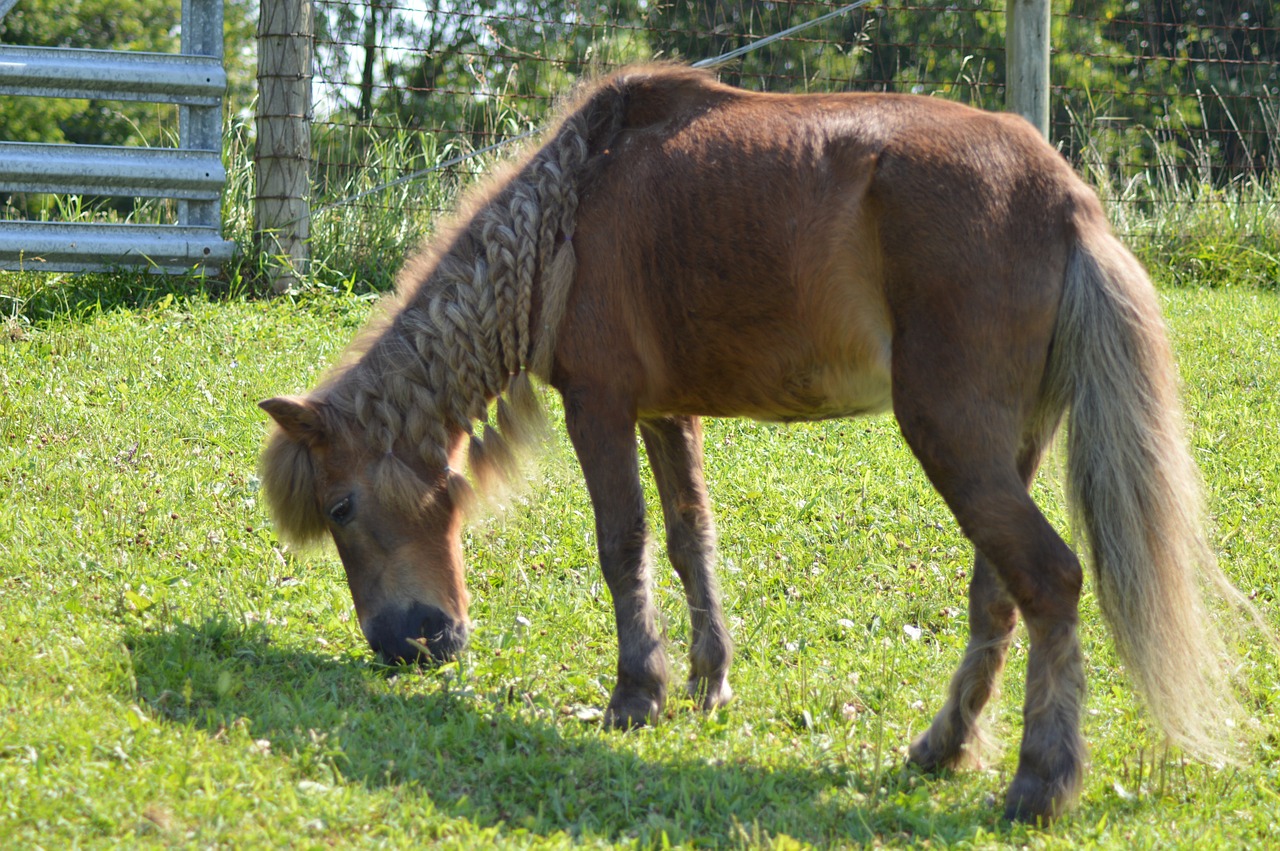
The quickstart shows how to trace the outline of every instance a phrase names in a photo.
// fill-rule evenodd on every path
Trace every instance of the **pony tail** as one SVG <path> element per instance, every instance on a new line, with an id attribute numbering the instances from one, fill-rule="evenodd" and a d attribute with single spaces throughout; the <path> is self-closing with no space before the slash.
<path id="1" fill-rule="evenodd" d="M 1205 602 L 1205 590 L 1250 613 L 1266 635 L 1270 636 L 1254 609 L 1222 574 L 1205 534 L 1205 516 L 1199 476 L 1185 439 L 1174 362 L 1154 292 L 1142 267 L 1110 232 L 1100 214 L 1077 218 L 1078 241 L 1070 256 L 1047 381 L 1048 395 L 1070 399 L 1067 469 L 1072 515 L 1089 540 L 1097 597 L 1121 657 L 1155 719 L 1172 741 L 1197 758 L 1212 762 L 1236 758 L 1244 715 L 1232 688 L 1224 645 Z"/>

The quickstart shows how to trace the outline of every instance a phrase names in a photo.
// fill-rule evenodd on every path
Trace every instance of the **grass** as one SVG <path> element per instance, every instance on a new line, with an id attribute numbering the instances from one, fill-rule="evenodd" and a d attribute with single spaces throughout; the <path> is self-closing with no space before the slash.
<path id="1" fill-rule="evenodd" d="M 1155 185 L 1140 181 L 1114 187 L 1107 196 L 1117 230 L 1125 236 L 1158 283 L 1171 286 L 1249 286 L 1267 289 L 1280 285 L 1280 200 L 1274 187 L 1263 181 L 1245 181 L 1220 187 L 1168 177 Z"/>
<path id="2" fill-rule="evenodd" d="M 1122 165 L 1130 159 L 1123 138 L 1105 126 L 1110 120 L 1097 115 L 1073 115 L 1072 135 L 1077 137 L 1075 163 L 1086 180 L 1095 187 L 1108 206 L 1112 224 L 1161 284 L 1175 286 L 1254 286 L 1273 289 L 1280 281 L 1280 200 L 1276 170 L 1235 172 L 1223 166 L 1216 142 L 1206 134 L 1191 133 L 1188 150 L 1177 150 L 1157 140 L 1168 134 L 1147 132 L 1156 162 L 1140 170 Z M 1269 150 L 1280 150 L 1280 137 L 1269 138 Z M 1242 136 L 1245 149 L 1251 141 Z"/>
<path id="3" fill-rule="evenodd" d="M 15 847 L 424 845 L 522 847 L 927 845 L 931 847 L 1239 847 L 1269 842 L 1280 815 L 1276 656 L 1255 645 L 1240 646 L 1250 704 L 1266 732 L 1244 768 L 1214 769 L 1168 754 L 1137 708 L 1088 595 L 1083 632 L 1091 687 L 1085 729 L 1093 760 L 1079 811 L 1049 831 L 1001 823 L 997 804 L 1015 766 L 1016 746 L 983 769 L 932 779 L 903 768 L 904 746 L 928 721 L 965 643 L 968 547 L 887 417 L 785 428 L 726 421 L 708 425 L 708 474 L 720 522 L 725 598 L 738 648 L 732 706 L 706 717 L 676 698 L 659 727 L 619 736 L 598 728 L 615 658 L 610 605 L 595 560 L 589 504 L 563 436 L 557 435 L 528 492 L 506 514 L 475 523 L 466 536 L 477 633 L 458 664 L 394 676 L 373 664 L 356 627 L 340 564 L 329 550 L 303 556 L 280 547 L 258 499 L 254 464 L 265 426 L 256 399 L 306 388 L 368 313 L 369 299 L 328 293 L 269 302 L 124 279 L 101 281 L 98 296 L 80 280 L 10 288 L 7 332 L 0 340 L 0 607 L 0 789 L 0 835 Z M 1254 286 L 1163 290 L 1183 370 L 1195 448 L 1209 489 L 1224 567 L 1277 626 L 1277 483 L 1280 479 L 1280 294 Z M 677 581 L 659 554 L 658 592 L 680 681 L 689 627 Z M 1026 639 L 1020 639 L 993 719 L 1001 738 L 1017 743 Z M 1055 525 L 1065 527 L 1053 464 L 1036 492 Z"/>

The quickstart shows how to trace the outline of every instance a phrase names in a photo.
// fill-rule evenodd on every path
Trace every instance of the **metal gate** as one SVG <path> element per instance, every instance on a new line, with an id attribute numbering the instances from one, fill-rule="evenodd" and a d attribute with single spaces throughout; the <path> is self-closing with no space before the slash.
<path id="1" fill-rule="evenodd" d="M 181 54 L 170 54 L 0 45 L 0 95 L 140 101 L 179 105 L 179 147 L 151 148 L 0 142 L 0 192 L 167 198 L 179 201 L 176 225 L 100 224 L 0 221 L 0 270 L 85 272 L 129 268 L 178 274 L 214 268 L 231 259 L 235 245 L 221 238 L 221 194 L 227 177 L 221 161 L 221 117 L 227 77 L 223 68 L 223 0 L 182 0 Z M 0 0 L 0 18 L 16 1 Z"/>

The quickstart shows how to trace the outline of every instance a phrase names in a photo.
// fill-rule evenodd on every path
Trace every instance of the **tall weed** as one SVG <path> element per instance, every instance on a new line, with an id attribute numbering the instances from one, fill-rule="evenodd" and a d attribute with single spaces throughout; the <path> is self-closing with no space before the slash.
<path id="1" fill-rule="evenodd" d="M 1277 166 L 1280 137 L 1275 106 L 1269 110 L 1267 156 L 1249 159 L 1266 164 L 1264 169 L 1236 173 L 1224 167 L 1219 147 L 1207 134 L 1193 134 L 1190 148 L 1173 146 L 1171 127 L 1145 129 L 1154 162 L 1139 168 L 1125 167 L 1127 134 L 1114 133 L 1103 105 L 1088 115 L 1073 114 L 1072 141 L 1079 170 L 1105 200 L 1114 226 L 1146 264 L 1157 282 L 1170 285 L 1278 287 L 1280 280 L 1280 171 Z M 1241 134 L 1240 142 L 1248 150 L 1251 141 Z M 1189 128 L 1179 125 L 1179 135 L 1187 135 Z M 1178 121 L 1176 114 L 1168 119 L 1171 124 Z"/>

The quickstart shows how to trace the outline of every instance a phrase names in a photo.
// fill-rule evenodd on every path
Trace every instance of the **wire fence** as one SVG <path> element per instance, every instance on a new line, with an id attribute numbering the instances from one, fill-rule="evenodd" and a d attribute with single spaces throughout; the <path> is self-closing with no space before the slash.
<path id="1" fill-rule="evenodd" d="M 466 156 L 537 129 L 554 103 L 579 77 L 650 59 L 704 60 L 755 44 L 758 48 L 716 69 L 727 83 L 767 91 L 894 91 L 946 97 L 989 109 L 1006 108 L 1006 0 L 875 0 L 850 11 L 842 0 L 224 0 L 232 46 L 226 53 L 233 111 L 243 118 L 256 91 L 257 131 L 238 131 L 236 150 L 258 148 L 258 220 L 264 199 L 280 194 L 301 200 L 302 189 L 273 190 L 261 159 L 264 146 L 311 183 L 310 202 L 257 226 L 263 233 L 303 217 L 312 226 L 297 233 L 322 273 L 326 270 L 381 285 L 397 257 L 420 239 L 462 186 L 489 165 L 490 158 Z M 1277 232 L 1274 189 L 1280 168 L 1280 0 L 1052 0 L 1050 139 L 1103 194 L 1122 233 L 1143 233 L 1145 212 L 1173 197 L 1182 205 L 1236 205 Z M 89 103 L 77 113 L 70 101 L 53 111 L 0 95 L 0 138 L 152 146 L 178 135 L 173 116 L 122 104 Z M 150 50 L 177 50 L 172 24 L 126 32 L 104 20 L 36 15 L 40 3 L 20 3 L 0 21 L 0 42 L 106 48 L 128 44 Z M 315 75 L 309 98 L 276 110 L 280 122 L 298 118 L 297 145 L 274 144 L 261 125 L 270 104 L 262 79 L 296 89 L 309 66 Z M 0 196 L 0 217 L 60 216 L 47 196 Z M 276 38 L 300 41 L 310 52 L 253 82 L 252 58 L 262 69 Z M 125 198 L 114 213 L 137 218 L 142 208 Z M 770 37 L 836 12 L 842 12 L 771 42 Z M 176 0 L 154 0 L 173 13 Z M 244 214 L 232 230 L 248 230 Z"/>
<path id="2" fill-rule="evenodd" d="M 370 189 L 463 152 L 487 146 L 537 127 L 556 98 L 583 74 L 600 73 L 630 62 L 656 58 L 695 61 L 722 54 L 842 7 L 842 0 L 480 0 L 315 0 L 314 206 L 364 192 L 358 202 L 322 212 L 346 259 L 368 254 L 372 263 L 389 240 L 447 208 L 453 191 L 481 166 L 466 161 L 423 182 L 400 183 L 383 193 Z M 1187 2 L 1183 0 L 1054 3 L 1050 139 L 1117 205 L 1148 203 L 1152 188 L 1227 187 L 1268 180 L 1280 164 L 1280 2 Z M 739 86 L 770 91 L 898 91 L 947 97 L 991 109 L 1004 108 L 1004 0 L 917 3 L 882 0 L 781 39 L 718 69 L 722 79 Z"/>
<path id="3" fill-rule="evenodd" d="M 489 157 L 466 156 L 537 129 L 557 98 L 583 75 L 603 73 L 630 62 L 664 58 L 696 62 L 753 45 L 760 47 L 716 69 L 727 83 L 768 91 L 895 91 L 951 98 L 989 109 L 1005 109 L 1007 0 L 875 0 L 850 11 L 843 0 L 224 0 L 232 46 L 226 54 L 234 113 L 243 117 L 256 90 L 259 125 L 272 99 L 246 69 L 267 56 L 270 39 L 302 37 L 310 55 L 267 76 L 295 88 L 313 68 L 311 107 L 289 105 L 277 117 L 300 119 L 296 146 L 273 145 L 310 183 L 311 230 L 299 233 L 320 268 L 381 283 L 396 257 L 420 239 L 462 186 L 489 165 Z M 1280 171 L 1280 0 L 1053 0 L 1050 138 L 1099 189 L 1124 234 L 1142 233 L 1144 212 L 1172 198 L 1186 205 L 1236 205 L 1277 232 L 1275 178 Z M 19 99 L 0 96 L 0 139 L 161 146 L 178 136 L 174 116 L 125 104 L 94 103 L 34 108 Z M 0 21 L 0 42 L 107 48 L 129 45 L 155 51 L 177 50 L 173 23 L 123 30 L 104 20 L 36 14 L 44 5 L 21 2 Z M 8 193 L 0 198 L 4 218 L 58 217 L 49 197 Z M 241 130 L 237 149 L 259 147 L 258 200 L 273 195 L 260 155 L 275 137 Z M 115 215 L 137 218 L 143 210 L 130 199 L 116 200 Z M 773 41 L 768 38 L 836 12 L 842 13 Z M 176 12 L 175 0 L 155 0 L 155 6 Z M 277 219 L 299 219 L 289 210 Z"/>

